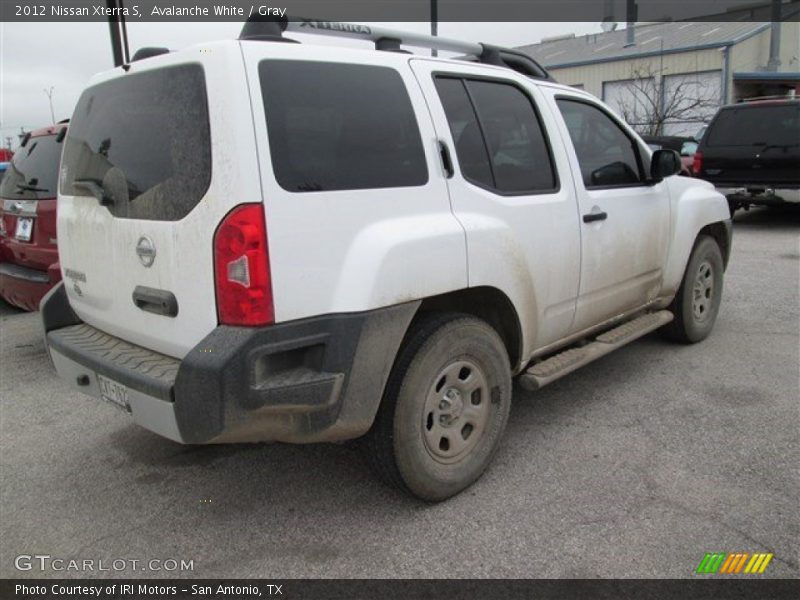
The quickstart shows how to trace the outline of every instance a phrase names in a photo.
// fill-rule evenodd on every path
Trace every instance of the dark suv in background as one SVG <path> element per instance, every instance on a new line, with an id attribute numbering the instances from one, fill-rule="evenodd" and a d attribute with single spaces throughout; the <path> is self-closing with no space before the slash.
<path id="1" fill-rule="evenodd" d="M 0 296 L 9 303 L 26 310 L 37 310 L 40 300 L 50 288 L 61 280 L 60 266 L 58 261 L 56 225 L 56 199 L 60 160 L 67 124 L 63 122 L 56 125 L 35 130 L 24 139 L 9 165 L 0 185 Z"/>
<path id="2" fill-rule="evenodd" d="M 722 107 L 708 126 L 695 155 L 693 170 L 695 175 L 712 183 L 727 196 L 732 213 L 738 208 L 746 208 L 753 204 L 774 205 L 788 203 L 800 203 L 800 99 L 782 98 L 750 101 Z"/>

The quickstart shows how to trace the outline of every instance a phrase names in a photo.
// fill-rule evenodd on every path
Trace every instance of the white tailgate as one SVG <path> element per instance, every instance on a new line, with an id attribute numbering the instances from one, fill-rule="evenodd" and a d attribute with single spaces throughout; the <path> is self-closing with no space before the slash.
<path id="1" fill-rule="evenodd" d="M 59 195 L 57 227 L 61 268 L 71 306 L 84 321 L 110 334 L 179 359 L 217 326 L 217 320 L 213 271 L 213 235 L 219 222 L 236 204 L 260 201 L 261 193 L 251 111 L 239 45 L 235 42 L 220 42 L 134 63 L 128 75 L 179 63 L 201 63 L 204 68 L 207 91 L 211 144 L 212 177 L 207 192 L 189 214 L 177 221 L 162 221 L 115 217 L 92 196 Z M 172 317 L 146 312 L 134 305 L 132 294 L 138 285 L 173 293 L 177 300 L 178 314 Z M 156 257 L 151 267 L 144 267 L 136 251 L 137 243 L 144 235 L 155 245 Z M 92 84 L 119 76 L 121 68 L 98 77 Z"/>

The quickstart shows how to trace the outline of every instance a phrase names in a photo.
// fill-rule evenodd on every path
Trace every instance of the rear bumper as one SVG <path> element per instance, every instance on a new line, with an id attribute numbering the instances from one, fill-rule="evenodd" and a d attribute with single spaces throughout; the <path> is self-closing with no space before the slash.
<path id="1" fill-rule="evenodd" d="M 26 310 L 33 311 L 37 310 L 40 302 L 43 297 L 53 286 L 55 282 L 50 274 L 46 271 L 37 270 L 3 261 L 0 265 L 0 296 L 9 303 Z"/>
<path id="2" fill-rule="evenodd" d="M 68 306 L 62 286 L 57 286 L 41 305 L 48 349 L 58 374 L 79 391 L 101 398 L 98 374 L 126 386 L 131 415 L 138 424 L 175 441 L 194 444 L 260 441 L 305 442 L 339 441 L 358 437 L 369 429 L 376 413 L 393 360 L 418 303 L 414 302 L 368 312 L 319 317 L 261 328 L 218 326 L 181 361 L 128 343 L 80 322 Z"/>
<path id="3" fill-rule="evenodd" d="M 774 187 L 753 185 L 717 184 L 717 190 L 725 195 L 729 200 L 743 204 L 757 204 L 770 205 L 793 204 L 800 203 L 800 188 L 796 187 L 791 188 L 778 186 Z"/>

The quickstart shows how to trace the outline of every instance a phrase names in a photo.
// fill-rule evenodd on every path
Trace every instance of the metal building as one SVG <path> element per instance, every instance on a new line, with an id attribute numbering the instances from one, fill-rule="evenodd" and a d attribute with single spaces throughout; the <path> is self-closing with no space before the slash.
<path id="1" fill-rule="evenodd" d="M 788 21 L 781 23 L 724 22 L 675 22 L 635 24 L 632 30 L 622 29 L 577 37 L 572 35 L 546 39 L 539 43 L 518 48 L 544 65 L 559 82 L 585 89 L 606 101 L 643 134 L 695 135 L 716 111 L 720 105 L 754 97 L 800 94 L 800 23 Z"/>

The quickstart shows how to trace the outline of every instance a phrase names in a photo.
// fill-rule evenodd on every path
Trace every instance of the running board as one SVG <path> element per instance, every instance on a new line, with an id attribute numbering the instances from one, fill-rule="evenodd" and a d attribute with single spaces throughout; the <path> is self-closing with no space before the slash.
<path id="1" fill-rule="evenodd" d="M 597 336 L 583 346 L 570 348 L 555 355 L 528 368 L 519 378 L 520 385 L 527 390 L 536 390 L 609 353 L 671 322 L 675 316 L 668 309 L 653 313 L 648 313 L 618 326 Z"/>

